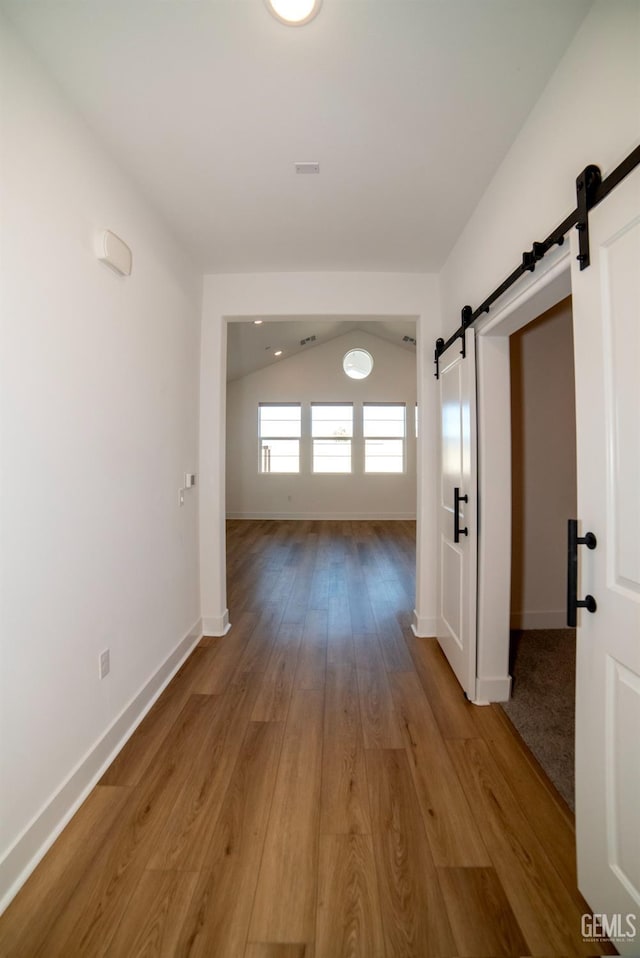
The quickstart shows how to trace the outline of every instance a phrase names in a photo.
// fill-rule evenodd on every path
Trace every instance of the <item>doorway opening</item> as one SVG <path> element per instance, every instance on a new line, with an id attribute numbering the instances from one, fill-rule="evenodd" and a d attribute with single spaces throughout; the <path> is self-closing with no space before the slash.
<path id="1" fill-rule="evenodd" d="M 418 466 L 417 407 L 418 386 L 415 317 L 281 317 L 227 317 L 226 488 L 227 540 L 232 543 L 248 525 L 287 547 L 278 553 L 285 567 L 302 542 L 318 535 L 329 556 L 331 542 L 338 566 L 352 545 L 361 555 L 376 537 L 384 551 L 405 552 L 397 568 L 404 568 L 402 584 L 383 574 L 386 604 L 379 617 L 384 617 L 392 606 L 401 628 L 409 628 L 414 610 L 416 557 L 415 534 Z M 294 580 L 290 571 L 282 578 L 278 601 L 285 617 L 297 614 Z M 370 375 L 354 377 L 345 368 L 345 358 L 358 349 L 372 359 Z M 352 597 L 349 613 L 360 631 L 368 631 L 376 616 L 373 601 L 360 610 Z M 227 587 L 231 617 L 233 622 L 233 562 L 228 561 Z M 313 599 L 314 613 L 328 607 L 328 596 L 318 590 Z M 373 565 L 384 566 L 380 552 Z M 362 616 L 368 617 L 369 626 L 364 630 Z"/>
<path id="2" fill-rule="evenodd" d="M 566 628 L 566 555 L 567 519 L 577 514 L 575 388 L 571 297 L 567 297 L 510 336 L 509 347 L 511 390 L 511 510 L 512 532 L 510 616 L 510 672 L 513 678 L 512 698 L 502 706 L 569 806 L 574 808 L 575 654 L 575 630 Z"/>

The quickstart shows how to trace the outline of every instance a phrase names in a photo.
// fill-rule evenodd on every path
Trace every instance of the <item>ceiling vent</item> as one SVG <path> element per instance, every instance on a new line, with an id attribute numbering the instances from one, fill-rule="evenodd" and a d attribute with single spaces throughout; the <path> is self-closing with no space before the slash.
<path id="1" fill-rule="evenodd" d="M 300 341 L 300 345 L 303 346 L 309 343 L 314 342 L 316 341 L 316 337 L 317 336 L 313 335 L 301 340 Z"/>
<path id="2" fill-rule="evenodd" d="M 402 341 L 414 345 L 416 345 L 416 339 L 407 335 L 405 335 Z"/>
<path id="3" fill-rule="evenodd" d="M 297 174 L 319 174 L 319 162 L 308 162 L 294 162 L 295 169 Z"/>

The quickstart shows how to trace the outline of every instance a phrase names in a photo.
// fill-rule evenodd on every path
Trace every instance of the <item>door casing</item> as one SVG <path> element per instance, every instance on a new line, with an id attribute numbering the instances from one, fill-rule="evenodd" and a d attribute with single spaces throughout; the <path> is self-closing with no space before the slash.
<path id="1" fill-rule="evenodd" d="M 476 326 L 477 396 L 478 420 L 478 500 L 480 504 L 478 546 L 477 664 L 476 700 L 491 702 L 509 700 L 511 689 L 509 666 L 511 547 L 511 449 L 509 336 L 571 294 L 570 253 L 567 244 L 546 257 L 522 284 L 505 297 L 505 301 Z"/>

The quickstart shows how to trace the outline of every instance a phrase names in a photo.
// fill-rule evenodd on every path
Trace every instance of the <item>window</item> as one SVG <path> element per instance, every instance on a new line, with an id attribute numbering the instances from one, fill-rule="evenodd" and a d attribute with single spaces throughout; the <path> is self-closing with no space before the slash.
<path id="1" fill-rule="evenodd" d="M 360 380 L 368 377 L 373 368 L 373 358 L 367 350 L 358 348 L 350 350 L 346 353 L 343 359 L 343 368 L 346 375 L 353 379 Z"/>
<path id="2" fill-rule="evenodd" d="M 312 469 L 314 473 L 348 473 L 352 472 L 351 459 L 351 441 L 353 434 L 353 404 L 327 404 L 311 403 L 311 428 L 313 455 L 312 459 L 313 463 Z"/>
<path id="3" fill-rule="evenodd" d="M 264 474 L 298 474 L 311 468 L 312 474 L 351 474 L 355 473 L 376 474 L 402 474 L 405 470 L 407 425 L 405 403 L 354 403 L 347 402 L 277 403 L 266 402 L 258 404 L 259 473 Z"/>
<path id="4" fill-rule="evenodd" d="M 279 404 L 261 403 L 259 409 L 260 473 L 300 473 L 301 403 L 283 403 Z"/>
<path id="5" fill-rule="evenodd" d="M 404 441 L 406 430 L 405 404 L 390 403 L 386 404 L 376 404 L 364 403 L 363 408 L 363 433 L 365 445 L 365 473 L 401 473 L 404 469 Z"/>

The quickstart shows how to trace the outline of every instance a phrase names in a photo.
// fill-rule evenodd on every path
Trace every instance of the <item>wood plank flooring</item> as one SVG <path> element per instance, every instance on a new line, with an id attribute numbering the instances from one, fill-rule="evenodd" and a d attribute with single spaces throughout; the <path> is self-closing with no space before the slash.
<path id="1" fill-rule="evenodd" d="M 435 639 L 416 639 L 409 628 L 414 601 L 415 529 L 411 522 L 230 521 L 227 529 L 228 591 L 232 630 L 226 637 L 203 639 L 0 920 L 0 954 L 5 958 L 175 958 L 429 958 L 594 955 L 594 946 L 581 941 L 581 915 L 588 910 L 576 887 L 574 831 L 570 813 L 498 707 L 477 708 L 467 703 Z M 616 954 L 612 948 L 598 944 L 598 954 Z"/>

